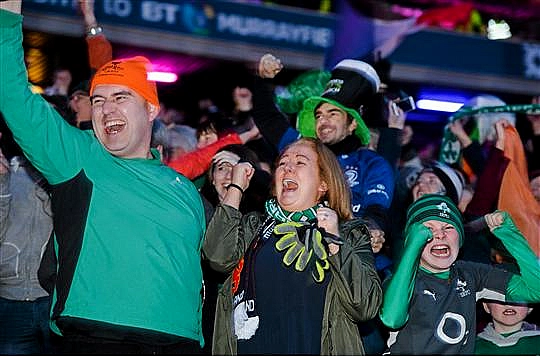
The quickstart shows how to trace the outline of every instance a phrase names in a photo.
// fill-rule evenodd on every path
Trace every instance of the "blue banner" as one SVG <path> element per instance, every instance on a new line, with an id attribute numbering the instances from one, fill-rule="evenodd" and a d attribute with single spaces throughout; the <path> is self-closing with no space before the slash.
<path id="1" fill-rule="evenodd" d="M 131 27 L 146 28 L 223 40 L 244 42 L 262 46 L 283 48 L 292 50 L 323 54 L 334 46 L 334 33 L 335 17 L 331 15 L 324 15 L 313 12 L 286 10 L 266 6 L 245 4 L 225 1 L 181 1 L 131 0 L 96 0 L 95 5 L 96 16 L 101 24 L 125 25 Z M 77 0 L 24 0 L 23 5 L 25 10 L 40 12 L 72 17 L 81 17 L 77 13 Z"/>
<path id="2" fill-rule="evenodd" d="M 475 36 L 468 36 L 457 33 L 426 31 L 421 31 L 407 37 L 405 41 L 389 57 L 391 61 L 404 64 L 414 64 L 451 71 L 457 71 L 481 74 L 496 75 L 534 79 L 540 79 L 540 45 L 503 41 L 495 41 Z"/>

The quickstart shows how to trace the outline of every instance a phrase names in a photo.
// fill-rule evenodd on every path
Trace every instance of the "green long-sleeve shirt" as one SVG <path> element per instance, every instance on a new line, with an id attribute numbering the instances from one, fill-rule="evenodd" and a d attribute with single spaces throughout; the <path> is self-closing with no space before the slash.
<path id="1" fill-rule="evenodd" d="M 152 159 L 125 159 L 116 157 L 107 152 L 90 131 L 82 131 L 69 125 L 42 97 L 29 91 L 22 45 L 22 16 L 0 10 L 0 109 L 15 138 L 31 161 L 53 186 L 54 238 L 58 263 L 52 311 L 52 328 L 57 332 L 75 331 L 100 337 L 123 338 L 128 335 L 137 340 L 146 335 L 151 341 L 174 341 L 181 337 L 203 342 L 201 330 L 201 297 L 202 275 L 200 264 L 200 253 L 205 226 L 204 212 L 200 196 L 191 182 L 161 163 L 158 152 L 153 151 Z"/>

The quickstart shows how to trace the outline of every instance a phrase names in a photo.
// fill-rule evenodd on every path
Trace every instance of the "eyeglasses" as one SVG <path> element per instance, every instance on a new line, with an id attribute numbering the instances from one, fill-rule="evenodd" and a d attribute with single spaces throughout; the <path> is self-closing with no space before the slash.
<path id="1" fill-rule="evenodd" d="M 107 98 L 104 97 L 99 95 L 95 95 L 90 97 L 91 104 L 93 108 L 101 108 L 108 101 L 113 103 L 117 105 L 119 105 L 127 101 L 134 96 L 130 92 L 124 91 L 120 91 L 122 92 L 115 93 L 110 96 Z"/>

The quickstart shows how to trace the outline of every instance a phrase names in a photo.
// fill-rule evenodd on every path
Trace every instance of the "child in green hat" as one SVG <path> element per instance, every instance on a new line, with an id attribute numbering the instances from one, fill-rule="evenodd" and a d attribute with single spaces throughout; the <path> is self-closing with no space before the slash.
<path id="1" fill-rule="evenodd" d="M 382 322 L 392 330 L 388 342 L 388 354 L 426 355 L 469 355 L 474 354 L 476 330 L 476 302 L 482 298 L 505 302 L 514 301 L 540 302 L 540 265 L 534 253 L 507 213 L 499 211 L 484 216 L 487 226 L 515 258 L 520 269 L 520 274 L 514 274 L 488 265 L 458 260 L 459 249 L 463 242 L 464 232 L 461 214 L 451 199 L 445 196 L 429 194 L 421 197 L 410 206 L 407 213 L 406 236 L 404 244 L 404 252 L 385 293 L 380 315 Z"/>

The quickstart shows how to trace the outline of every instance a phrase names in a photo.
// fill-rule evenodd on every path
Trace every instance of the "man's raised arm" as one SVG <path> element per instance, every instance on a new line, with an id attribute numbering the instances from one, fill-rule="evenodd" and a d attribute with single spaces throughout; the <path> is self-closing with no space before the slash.
<path id="1" fill-rule="evenodd" d="M 1 9 L 13 12 L 19 14 L 21 13 L 21 8 L 22 0 L 0 0 L 0 9 Z"/>

